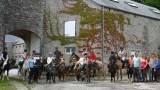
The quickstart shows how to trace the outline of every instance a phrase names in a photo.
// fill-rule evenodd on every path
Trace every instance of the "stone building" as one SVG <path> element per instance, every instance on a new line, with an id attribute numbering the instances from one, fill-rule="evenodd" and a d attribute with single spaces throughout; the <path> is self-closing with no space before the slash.
<path id="1" fill-rule="evenodd" d="M 143 50 L 147 52 L 156 52 L 160 46 L 160 42 L 159 38 L 160 34 L 160 12 L 158 9 L 144 5 L 128 0 L 0 0 L 0 39 L 3 40 L 2 36 L 6 33 L 20 37 L 25 41 L 27 49 L 31 52 L 33 50 L 37 48 L 42 55 L 47 56 L 50 51 L 54 51 L 56 47 L 60 47 L 59 48 L 64 54 L 67 60 L 73 50 L 78 54 L 81 50 L 81 49 L 85 47 L 89 48 L 89 46 L 84 43 L 92 44 L 91 46 L 95 50 L 98 57 L 101 57 L 102 47 L 102 41 L 101 36 L 103 36 L 102 32 L 102 24 L 105 23 L 104 27 L 104 31 L 108 29 L 116 29 L 116 33 L 122 35 L 118 38 L 112 39 L 114 34 L 111 34 L 111 32 L 103 32 L 105 37 L 108 37 L 104 44 L 104 56 L 109 53 L 109 51 L 115 49 L 114 45 L 110 44 L 113 40 L 116 47 L 123 46 L 129 51 L 131 47 L 132 48 L 137 48 Z M 75 22 L 71 25 L 75 26 L 73 30 L 75 32 L 74 35 L 67 35 L 70 34 L 66 32 L 67 23 L 71 21 Z M 105 16 L 108 15 L 117 17 L 115 22 L 111 21 L 113 23 L 117 23 L 113 28 L 111 23 L 106 20 L 111 20 Z M 103 21 L 102 18 L 103 14 L 102 7 L 104 7 L 105 20 Z M 124 46 L 124 41 L 116 43 L 116 39 L 117 40 L 122 40 L 122 37 L 126 44 Z M 86 35 L 90 36 L 88 43 L 87 40 Z M 74 42 L 75 38 L 81 42 Z M 109 24 L 111 26 L 106 26 Z M 119 24 L 121 26 L 116 26 Z M 80 35 L 81 37 L 77 39 Z M 111 39 L 111 41 L 108 40 Z M 94 42 L 94 44 L 91 43 Z M 119 44 L 119 46 L 116 45 Z"/>
<path id="2" fill-rule="evenodd" d="M 22 56 L 23 56 L 23 55 L 25 48 L 25 43 L 15 43 L 14 45 L 13 43 L 12 49 L 13 47 L 13 51 L 11 52 L 13 52 L 13 56 L 14 58 L 18 58 Z"/>

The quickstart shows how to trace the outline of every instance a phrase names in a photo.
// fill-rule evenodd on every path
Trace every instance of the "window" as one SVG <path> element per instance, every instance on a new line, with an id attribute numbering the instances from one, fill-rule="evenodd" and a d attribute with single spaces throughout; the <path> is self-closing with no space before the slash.
<path id="1" fill-rule="evenodd" d="M 65 53 L 67 54 L 71 54 L 76 51 L 76 48 L 74 47 L 65 47 Z"/>
<path id="2" fill-rule="evenodd" d="M 66 21 L 65 24 L 65 36 L 70 37 L 75 37 L 76 32 L 75 28 L 76 30 L 75 26 L 75 23 L 77 22 L 73 21 Z"/>
<path id="3" fill-rule="evenodd" d="M 117 3 L 119 3 L 119 1 L 117 0 L 109 0 Z"/>
<path id="4" fill-rule="evenodd" d="M 125 1 L 125 3 L 129 4 L 127 5 L 137 8 L 139 7 L 135 4 L 134 3 Z"/>

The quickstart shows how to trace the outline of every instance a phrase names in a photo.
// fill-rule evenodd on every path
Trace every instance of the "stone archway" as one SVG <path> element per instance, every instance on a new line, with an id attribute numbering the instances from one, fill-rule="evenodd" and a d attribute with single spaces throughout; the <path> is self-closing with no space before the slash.
<path id="1" fill-rule="evenodd" d="M 6 33 L 8 34 L 16 36 L 21 38 L 25 41 L 26 47 L 25 47 L 30 53 L 34 50 L 40 53 L 41 53 L 41 47 L 40 49 L 41 45 L 41 39 L 36 33 L 32 32 L 29 30 L 13 30 L 13 31 Z"/>

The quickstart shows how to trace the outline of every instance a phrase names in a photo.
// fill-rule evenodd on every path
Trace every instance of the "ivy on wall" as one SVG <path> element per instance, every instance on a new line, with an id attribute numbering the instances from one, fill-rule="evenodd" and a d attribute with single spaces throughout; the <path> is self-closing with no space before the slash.
<path id="1" fill-rule="evenodd" d="M 57 31 L 56 30 L 57 34 L 53 32 L 55 32 L 55 29 L 54 31 L 53 27 L 54 26 L 51 18 L 51 15 L 53 15 L 51 12 L 50 8 L 49 7 L 44 10 L 43 19 L 43 29 L 45 32 L 45 33 L 49 39 L 50 37 L 51 40 L 55 40 L 56 42 L 56 40 L 61 42 L 61 45 L 65 45 L 73 43 L 75 43 L 75 39 L 72 37 L 68 37 L 61 35 L 60 36 L 59 29 L 58 28 L 56 29 Z M 58 26 L 58 24 L 56 24 L 57 28 Z M 55 18 L 57 18 L 56 15 Z"/>
<path id="2" fill-rule="evenodd" d="M 74 1 L 74 2 L 77 1 L 76 2 L 73 7 L 72 7 L 65 8 L 65 10 L 59 12 L 73 15 L 79 15 L 81 16 L 80 23 L 82 27 L 81 27 L 79 32 L 79 36 L 75 38 L 71 38 L 60 35 L 56 35 L 52 33 L 51 35 L 49 34 L 47 34 L 50 39 L 54 40 L 58 40 L 60 41 L 62 45 L 64 45 L 72 43 L 76 43 L 79 45 L 81 41 L 85 41 L 85 44 L 88 45 L 92 46 L 93 43 L 95 43 L 95 41 L 99 41 L 100 44 L 101 40 L 101 28 L 94 27 L 98 24 L 101 25 L 102 21 L 102 11 L 97 9 L 90 8 L 88 5 L 83 2 L 83 0 L 75 0 Z M 112 46 L 117 48 L 121 45 L 124 45 L 126 42 L 125 38 L 123 34 L 124 26 L 126 24 L 131 24 L 129 18 L 125 18 L 122 14 L 115 13 L 107 11 L 105 11 L 105 15 L 104 19 L 105 23 L 104 22 L 105 33 L 104 31 L 105 39 L 105 45 L 109 45 L 106 43 L 109 43 L 111 47 Z M 50 10 L 44 14 L 44 29 L 46 32 L 49 28 L 51 30 L 53 29 L 49 26 L 52 26 L 52 22 L 48 19 L 51 19 L 49 18 L 51 14 L 50 15 Z M 74 0 L 70 0 L 63 0 L 64 3 L 68 1 L 73 1 Z M 85 25 L 90 26 L 84 28 Z M 110 38 L 107 37 L 109 36 Z"/>

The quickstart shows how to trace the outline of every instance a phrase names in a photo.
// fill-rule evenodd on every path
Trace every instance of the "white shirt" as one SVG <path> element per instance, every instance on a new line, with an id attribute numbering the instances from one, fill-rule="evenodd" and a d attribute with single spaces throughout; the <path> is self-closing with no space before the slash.
<path id="1" fill-rule="evenodd" d="M 87 62 L 86 58 L 83 57 L 82 59 L 81 57 L 79 61 L 80 65 L 86 64 L 84 63 L 88 63 Z"/>
<path id="2" fill-rule="evenodd" d="M 124 62 L 125 58 L 125 53 L 126 55 L 125 50 L 122 51 L 119 51 L 118 55 Z"/>
<path id="3" fill-rule="evenodd" d="M 47 64 L 50 64 L 54 58 L 52 57 L 48 57 L 47 60 Z"/>

